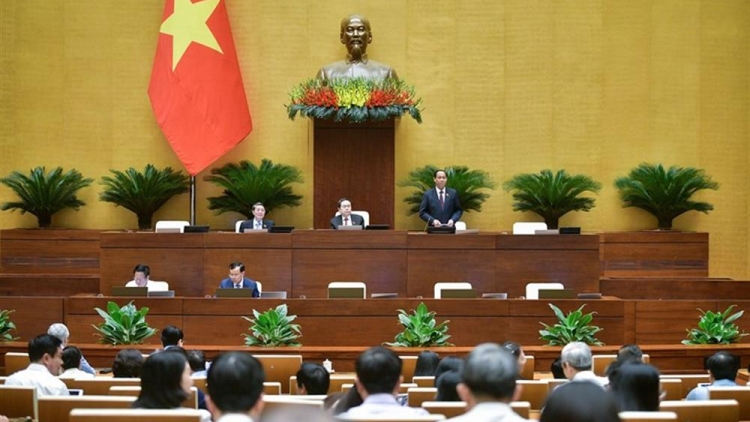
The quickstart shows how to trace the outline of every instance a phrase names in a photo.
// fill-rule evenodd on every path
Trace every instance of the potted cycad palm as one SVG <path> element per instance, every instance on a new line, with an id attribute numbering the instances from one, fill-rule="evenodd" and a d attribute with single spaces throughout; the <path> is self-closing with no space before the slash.
<path id="1" fill-rule="evenodd" d="M 489 198 L 490 194 L 483 190 L 491 190 L 495 188 L 495 183 L 487 172 L 480 170 L 471 170 L 466 166 L 451 166 L 440 168 L 434 165 L 428 165 L 412 170 L 409 174 L 407 179 L 399 182 L 398 186 L 416 188 L 403 201 L 408 204 L 407 215 L 418 214 L 425 191 L 434 188 L 434 175 L 436 170 L 441 169 L 445 170 L 448 180 L 447 184 L 450 188 L 455 189 L 464 212 L 481 211 L 483 203 Z"/>

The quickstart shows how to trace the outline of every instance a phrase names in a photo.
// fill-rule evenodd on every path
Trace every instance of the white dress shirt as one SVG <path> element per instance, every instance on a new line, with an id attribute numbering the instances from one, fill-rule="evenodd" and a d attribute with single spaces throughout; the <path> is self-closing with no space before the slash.
<path id="1" fill-rule="evenodd" d="M 26 369 L 17 372 L 9 376 L 6 380 L 5 385 L 14 386 L 28 386 L 35 387 L 39 396 L 51 395 L 56 396 L 66 396 L 70 394 L 65 383 L 50 373 L 46 366 L 36 363 L 31 363 Z"/>

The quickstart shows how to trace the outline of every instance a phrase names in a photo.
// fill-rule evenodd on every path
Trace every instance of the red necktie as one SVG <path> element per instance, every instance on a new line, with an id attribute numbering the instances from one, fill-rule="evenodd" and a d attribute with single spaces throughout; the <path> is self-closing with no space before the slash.
<path id="1" fill-rule="evenodd" d="M 348 226 L 349 224 L 349 219 L 347 216 L 344 220 L 344 226 Z"/>

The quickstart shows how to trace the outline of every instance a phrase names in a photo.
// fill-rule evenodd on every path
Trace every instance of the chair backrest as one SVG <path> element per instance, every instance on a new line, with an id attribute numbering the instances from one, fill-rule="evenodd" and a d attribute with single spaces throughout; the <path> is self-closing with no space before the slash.
<path id="1" fill-rule="evenodd" d="M 35 387 L 0 385 L 0 414 L 12 418 L 19 418 L 32 417 L 33 420 L 38 420 L 38 406 L 37 391 Z"/>
<path id="2" fill-rule="evenodd" d="M 150 280 L 149 286 L 148 288 L 149 292 L 154 291 L 167 291 L 169 290 L 169 286 L 168 282 L 164 281 L 158 281 Z"/>
<path id="3" fill-rule="evenodd" d="M 683 394 L 682 380 L 678 378 L 674 378 L 670 379 L 666 378 L 660 378 L 660 388 L 664 395 L 663 400 L 680 400 L 685 397 Z"/>
<path id="4" fill-rule="evenodd" d="M 660 379 L 672 379 L 676 378 L 681 379 L 682 383 L 682 391 L 681 398 L 685 398 L 691 390 L 701 383 L 710 383 L 709 374 L 670 374 L 668 375 L 660 375 Z"/>
<path id="5" fill-rule="evenodd" d="M 709 398 L 712 400 L 720 400 L 735 399 L 739 404 L 740 421 L 750 420 L 750 387 L 746 386 L 728 387 L 720 387 L 708 386 Z"/>
<path id="6" fill-rule="evenodd" d="M 546 223 L 540 222 L 517 222 L 513 224 L 513 235 L 534 235 L 536 230 L 546 230 L 547 228 Z"/>
<path id="7" fill-rule="evenodd" d="M 103 421 L 112 422 L 131 422 L 135 421 L 142 422 L 201 422 L 202 412 L 192 409 L 161 409 L 157 410 L 145 409 L 73 409 L 68 419 L 69 422 L 99 422 Z"/>
<path id="8" fill-rule="evenodd" d="M 437 282 L 434 286 L 434 298 L 439 300 L 442 296 L 442 290 L 472 290 L 472 285 L 468 282 Z"/>
<path id="9" fill-rule="evenodd" d="M 353 374 L 338 374 L 334 373 L 330 375 L 330 381 L 329 385 L 328 394 L 342 391 L 340 387 L 344 384 L 353 384 L 355 380 L 356 376 Z M 290 377 L 289 388 L 290 394 L 295 395 L 299 395 L 297 384 L 297 379 L 296 375 Z"/>
<path id="10" fill-rule="evenodd" d="M 184 227 L 190 225 L 190 222 L 186 221 L 178 220 L 161 220 L 156 222 L 155 229 L 155 233 L 176 233 L 174 232 L 184 233 Z"/>
<path id="11" fill-rule="evenodd" d="M 243 222 L 247 220 L 238 220 L 235 224 L 235 233 L 240 233 L 240 227 Z"/>
<path id="12" fill-rule="evenodd" d="M 192 377 L 195 387 L 202 391 L 203 391 L 204 394 L 207 394 L 207 390 L 206 385 L 207 381 L 205 376 L 200 376 L 202 377 Z"/>
<path id="13" fill-rule="evenodd" d="M 353 297 L 356 290 L 356 297 L 360 299 L 360 290 L 361 292 L 361 298 L 363 299 L 367 297 L 366 292 L 366 285 L 364 282 L 354 281 L 335 281 L 328 284 L 328 294 L 329 298 L 334 297 L 342 297 L 331 290 L 341 289 L 343 291 L 347 292 L 347 297 L 351 296 Z"/>
<path id="14" fill-rule="evenodd" d="M 564 288 L 563 283 L 528 283 L 525 290 L 526 292 L 525 299 L 539 299 L 539 290 L 563 290 Z"/>
<path id="15" fill-rule="evenodd" d="M 467 226 L 465 222 L 461 221 L 458 221 L 454 223 L 454 225 L 456 229 L 456 231 L 460 231 L 468 229 L 467 228 Z"/>
<path id="16" fill-rule="evenodd" d="M 140 395 L 141 387 L 139 386 L 112 386 L 109 390 L 109 396 L 118 396 L 137 397 Z M 191 389 L 191 393 L 186 400 L 182 403 L 182 407 L 187 408 L 198 408 L 198 402 L 197 393 L 198 389 L 194 386 Z"/>
<path id="17" fill-rule="evenodd" d="M 739 403 L 735 400 L 701 400 L 689 401 L 684 400 L 680 401 L 661 401 L 659 410 L 677 413 L 678 420 L 682 421 L 697 422 L 717 422 L 721 421 L 726 422 L 735 421 L 739 421 Z"/>
<path id="18" fill-rule="evenodd" d="M 621 422 L 656 422 L 668 420 L 677 420 L 677 414 L 673 412 L 651 411 L 629 411 L 625 412 L 620 412 L 619 414 Z"/>
<path id="19" fill-rule="evenodd" d="M 339 417 L 335 420 L 342 421 L 371 422 L 431 422 L 440 421 L 446 419 L 446 416 L 442 414 L 429 414 L 431 415 L 409 416 L 387 416 L 379 415 L 367 416 L 347 417 L 345 418 Z"/>
<path id="20" fill-rule="evenodd" d="M 525 419 L 529 419 L 531 411 L 530 403 L 525 401 L 514 401 L 510 403 L 511 408 L 520 416 Z"/>
<path id="21" fill-rule="evenodd" d="M 598 354 L 592 356 L 592 369 L 595 374 L 599 376 L 606 376 L 606 371 L 609 366 L 617 359 L 617 354 Z M 647 354 L 643 354 L 643 362 L 648 363 L 650 362 L 650 356 Z"/>
<path id="22" fill-rule="evenodd" d="M 8 376 L 14 373 L 27 368 L 30 364 L 29 357 L 28 353 L 14 352 L 5 352 L 5 375 Z"/>
<path id="23" fill-rule="evenodd" d="M 440 414 L 445 415 L 446 418 L 453 418 L 464 414 L 467 410 L 467 403 L 462 401 L 456 402 L 434 401 L 425 401 L 421 403 L 421 407 L 432 414 Z"/>
<path id="24" fill-rule="evenodd" d="M 282 384 L 279 382 L 264 382 L 263 385 L 263 394 L 270 395 L 280 395 L 282 390 Z"/>
<path id="25" fill-rule="evenodd" d="M 423 402 L 428 401 L 435 401 L 436 398 L 437 388 L 433 387 L 414 387 L 407 390 L 407 400 L 408 406 L 413 407 L 420 407 Z"/>
<path id="26" fill-rule="evenodd" d="M 435 377 L 433 376 L 413 376 L 412 379 L 412 383 L 416 384 L 420 387 L 434 387 L 435 385 Z"/>
<path id="27" fill-rule="evenodd" d="M 403 356 L 399 356 L 402 362 L 402 369 L 401 374 L 404 380 L 410 380 L 413 378 L 416 367 L 416 363 L 419 356 Z"/>
<path id="28" fill-rule="evenodd" d="M 362 217 L 364 221 L 364 226 L 368 226 L 370 223 L 370 216 L 368 211 L 358 211 L 352 210 L 351 213 L 354 214 L 358 215 Z M 335 216 L 339 216 L 340 212 L 337 211 L 335 215 Z"/>
<path id="29" fill-rule="evenodd" d="M 312 412 L 323 411 L 323 400 L 317 400 L 301 399 L 297 396 L 279 395 L 264 395 L 263 398 L 264 404 L 263 415 L 285 408 L 299 408 L 308 409 Z M 261 420 L 264 418 L 261 415 Z"/>
<path id="30" fill-rule="evenodd" d="M 519 373 L 521 379 L 533 380 L 534 378 L 535 360 L 534 356 L 526 355 L 526 360 L 523 367 L 520 370 L 520 375 Z"/>
<path id="31" fill-rule="evenodd" d="M 521 401 L 529 401 L 531 410 L 540 410 L 545 402 L 548 392 L 548 384 L 542 380 L 518 380 L 517 384 L 521 386 L 522 390 L 521 394 L 518 400 Z"/>
<path id="32" fill-rule="evenodd" d="M 567 379 L 563 379 L 551 378 L 549 379 L 544 379 L 543 381 L 547 383 L 548 387 L 548 395 L 552 393 L 554 389 L 563 384 L 567 383 L 568 381 Z"/>
<path id="33" fill-rule="evenodd" d="M 76 389 L 80 389 L 84 391 L 84 395 L 100 395 L 105 396 L 109 395 L 110 386 L 135 386 L 140 387 L 140 378 L 120 378 L 98 377 L 91 379 L 86 379 L 80 378 L 69 381 L 65 381 L 69 388 Z"/>
<path id="34" fill-rule="evenodd" d="M 296 375 L 302 363 L 302 355 L 272 355 L 252 355 L 260 361 L 263 366 L 265 374 L 265 381 L 270 382 L 277 382 L 281 384 L 282 394 L 289 394 L 288 386 L 288 382 L 291 376 Z"/>
<path id="35" fill-rule="evenodd" d="M 129 409 L 136 398 L 131 396 L 104 396 L 94 395 L 92 396 L 85 395 L 81 396 L 43 396 L 39 398 L 39 422 L 68 422 L 71 410 L 76 409 Z"/>
<path id="36" fill-rule="evenodd" d="M 418 384 L 410 383 L 401 383 L 398 390 L 399 394 L 407 394 L 408 390 L 412 388 L 420 388 L 416 385 Z"/>

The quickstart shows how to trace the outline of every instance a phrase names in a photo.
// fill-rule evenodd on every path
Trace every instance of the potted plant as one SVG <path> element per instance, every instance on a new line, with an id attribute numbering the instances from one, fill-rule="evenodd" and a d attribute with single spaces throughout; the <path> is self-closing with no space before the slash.
<path id="1" fill-rule="evenodd" d="M 585 175 L 570 175 L 563 169 L 554 172 L 546 168 L 538 173 L 528 173 L 515 175 L 503 184 L 503 188 L 507 191 L 514 191 L 513 196 L 514 201 L 513 206 L 513 211 L 532 211 L 543 218 L 549 229 L 557 229 L 559 225 L 559 219 L 570 211 L 580 211 L 589 212 L 595 205 L 595 199 L 579 196 L 586 192 L 598 193 L 602 185 Z"/>
<path id="2" fill-rule="evenodd" d="M 448 179 L 447 186 L 455 189 L 464 212 L 481 211 L 482 205 L 491 195 L 481 189 L 495 189 L 495 183 L 487 172 L 480 170 L 471 170 L 465 166 L 449 166 L 445 168 L 440 168 L 434 165 L 426 165 L 426 166 L 412 170 L 406 180 L 401 181 L 397 184 L 402 187 L 412 187 L 416 189 L 402 201 L 408 204 L 407 215 L 418 214 L 425 191 L 435 188 L 434 177 L 435 171 L 441 169 L 445 170 Z"/>
<path id="3" fill-rule="evenodd" d="M 30 213 L 37 216 L 39 228 L 45 228 L 51 225 L 52 216 L 59 211 L 66 208 L 77 210 L 86 203 L 76 196 L 77 191 L 92 184 L 93 179 L 85 178 L 75 168 L 64 173 L 62 168 L 58 167 L 48 173 L 43 165 L 31 170 L 28 176 L 16 171 L 12 172 L 8 177 L 2 178 L 0 182 L 9 187 L 19 197 L 18 201 L 6 202 L 2 204 L 1 210 L 20 210 L 21 214 Z"/>
<path id="4" fill-rule="evenodd" d="M 16 312 L 13 310 L 0 310 L 0 342 L 4 342 L 17 340 L 18 338 L 13 336 L 10 332 L 12 330 L 16 330 L 15 324 L 11 321 L 10 316 L 11 313 Z"/>
<path id="5" fill-rule="evenodd" d="M 174 171 L 170 166 L 160 171 L 151 164 L 147 164 L 142 173 L 132 167 L 124 171 L 110 170 L 114 177 L 102 176 L 100 183 L 105 188 L 100 194 L 100 201 L 113 203 L 129 210 L 136 214 L 138 221 L 138 228 L 143 231 L 151 228 L 153 214 L 175 195 L 189 192 L 189 178 L 180 171 Z"/>
<path id="6" fill-rule="evenodd" d="M 736 305 L 731 305 L 723 312 L 702 311 L 698 309 L 702 314 L 699 319 L 698 328 L 687 329 L 687 339 L 682 340 L 682 344 L 688 345 L 707 344 L 729 344 L 738 343 L 741 338 L 748 335 L 748 333 L 741 332 L 734 322 L 742 316 L 745 311 L 740 311 L 733 314 L 729 315 L 732 310 Z"/>
<path id="7" fill-rule="evenodd" d="M 715 182 L 701 169 L 673 166 L 666 169 L 660 164 L 653 164 L 643 163 L 631 170 L 627 176 L 617 178 L 614 183 L 624 204 L 623 207 L 635 207 L 640 208 L 656 217 L 659 230 L 671 230 L 673 219 L 682 214 L 689 211 L 699 211 L 706 214 L 714 208 L 710 203 L 690 200 L 692 196 L 699 191 L 707 189 L 715 190 L 719 189 L 719 184 Z"/>
<path id="8" fill-rule="evenodd" d="M 552 326 L 542 322 L 539 323 L 545 327 L 539 331 L 540 335 L 540 339 L 546 341 L 549 346 L 564 346 L 572 342 L 583 342 L 590 345 L 602 346 L 604 344 L 595 337 L 596 333 L 603 330 L 600 327 L 591 325 L 595 311 L 584 315 L 582 311 L 585 306 L 584 304 L 575 311 L 569 312 L 566 317 L 561 310 L 553 304 L 548 304 L 557 318 L 558 322 Z"/>
<path id="9" fill-rule="evenodd" d="M 387 342 L 383 344 L 394 347 L 431 347 L 454 346 L 447 341 L 451 336 L 447 334 L 449 319 L 438 324 L 435 319 L 436 313 L 429 311 L 427 307 L 423 302 L 415 309 L 411 315 L 402 309 L 398 310 L 398 317 L 400 325 L 404 327 L 403 331 L 396 335 L 394 342 Z"/>
<path id="10" fill-rule="evenodd" d="M 115 302 L 108 302 L 106 311 L 99 308 L 95 308 L 96 312 L 104 319 L 104 322 L 98 325 L 92 325 L 99 334 L 101 344 L 119 345 L 140 344 L 147 338 L 155 334 L 157 330 L 150 327 L 147 323 L 145 318 L 150 308 L 144 307 L 138 310 L 132 301 L 121 308 Z"/>
<path id="11" fill-rule="evenodd" d="M 303 178 L 300 171 L 295 167 L 282 164 L 273 164 L 271 160 L 263 159 L 258 166 L 246 160 L 236 163 L 229 163 L 219 168 L 211 169 L 211 175 L 204 176 L 204 180 L 211 182 L 223 188 L 223 194 L 216 197 L 209 197 L 209 209 L 214 210 L 219 214 L 226 212 L 237 212 L 249 219 L 253 217 L 251 206 L 257 202 L 261 202 L 268 213 L 283 206 L 294 207 L 301 205 L 302 196 L 294 194 L 290 183 L 303 183 Z"/>
<path id="12" fill-rule="evenodd" d="M 270 309 L 263 313 L 253 310 L 254 319 L 247 317 L 241 317 L 251 323 L 249 329 L 252 334 L 244 334 L 246 346 L 274 347 L 285 346 L 292 346 L 297 347 L 302 345 L 297 340 L 301 335 L 301 330 L 299 324 L 291 324 L 296 319 L 296 315 L 288 315 L 288 309 L 286 304 L 281 304 L 274 309 Z"/>

